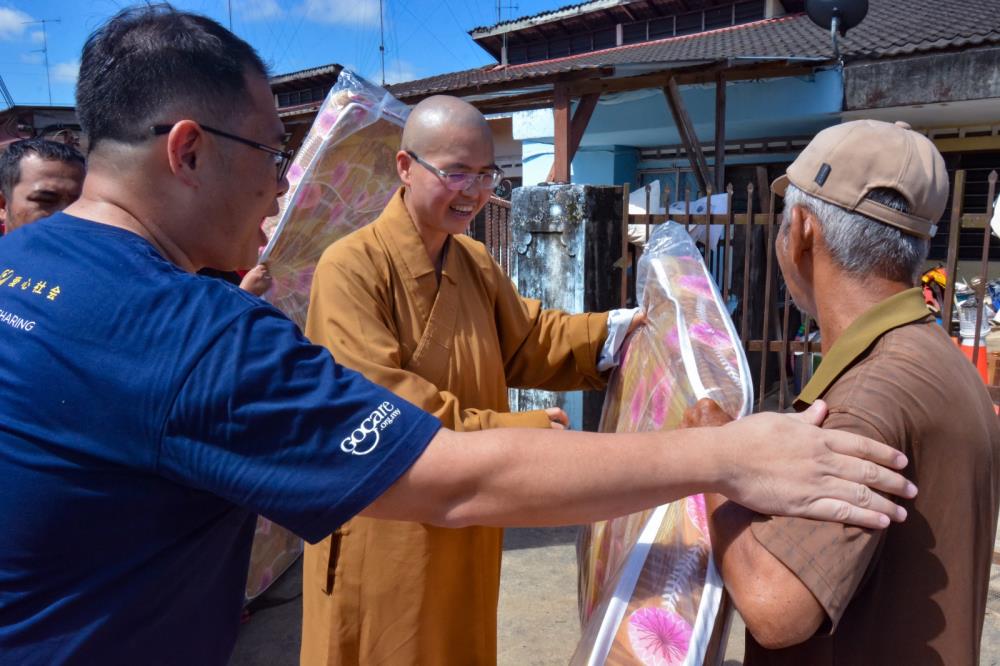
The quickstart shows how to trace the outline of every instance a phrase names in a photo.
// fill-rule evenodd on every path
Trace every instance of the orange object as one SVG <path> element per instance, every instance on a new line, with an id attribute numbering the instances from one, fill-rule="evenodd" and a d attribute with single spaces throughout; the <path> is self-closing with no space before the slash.
<path id="1" fill-rule="evenodd" d="M 988 375 L 987 351 L 985 341 L 981 338 L 978 357 L 975 364 L 985 385 L 989 384 Z M 952 337 L 953 341 L 972 362 L 974 348 L 973 345 L 962 345 L 958 337 Z"/>

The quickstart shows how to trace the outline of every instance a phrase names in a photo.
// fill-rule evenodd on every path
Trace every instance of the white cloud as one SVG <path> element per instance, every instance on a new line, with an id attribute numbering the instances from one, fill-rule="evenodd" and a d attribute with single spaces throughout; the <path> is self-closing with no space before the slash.
<path id="1" fill-rule="evenodd" d="M 20 54 L 19 59 L 22 63 L 29 65 L 41 65 L 44 61 L 43 54 L 38 52 L 32 52 L 28 53 L 24 53 Z"/>
<path id="2" fill-rule="evenodd" d="M 399 59 L 386 63 L 386 83 L 391 84 L 412 81 L 422 77 L 411 63 Z M 379 68 L 377 80 L 381 80 L 381 68 Z"/>
<path id="3" fill-rule="evenodd" d="M 26 29 L 25 22 L 33 20 L 29 15 L 19 10 L 8 7 L 0 6 L 0 41 L 16 39 L 22 36 Z"/>
<path id="4" fill-rule="evenodd" d="M 305 14 L 306 18 L 312 21 L 335 24 L 355 26 L 364 25 L 377 25 L 379 21 L 379 0 L 305 0 L 299 11 Z"/>
<path id="5" fill-rule="evenodd" d="M 79 61 L 72 61 L 70 62 L 58 63 L 52 66 L 52 77 L 56 82 L 75 84 L 77 80 L 80 65 Z"/>
<path id="6" fill-rule="evenodd" d="M 262 20 L 276 18 L 280 17 L 285 13 L 276 0 L 238 0 L 235 4 L 235 11 L 242 17 L 248 20 Z"/>
<path id="7" fill-rule="evenodd" d="M 36 31 L 30 32 L 30 40 L 35 44 L 42 44 L 46 41 L 45 34 L 41 31 Z"/>

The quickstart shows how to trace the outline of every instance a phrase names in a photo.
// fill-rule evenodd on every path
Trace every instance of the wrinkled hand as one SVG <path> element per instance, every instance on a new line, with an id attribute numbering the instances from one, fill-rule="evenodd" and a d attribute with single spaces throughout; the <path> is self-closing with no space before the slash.
<path id="1" fill-rule="evenodd" d="M 702 398 L 697 403 L 686 410 L 683 416 L 681 428 L 707 427 L 715 427 L 725 425 L 733 420 L 715 401 L 707 398 Z"/>
<path id="2" fill-rule="evenodd" d="M 267 265 L 262 263 L 257 265 L 252 270 L 248 271 L 241 281 L 240 288 L 259 297 L 268 291 L 272 285 L 272 278 L 269 272 Z"/>
<path id="3" fill-rule="evenodd" d="M 550 428 L 560 430 L 569 429 L 570 424 L 568 415 L 561 408 L 555 407 L 544 409 L 544 411 L 550 420 Z"/>
<path id="4" fill-rule="evenodd" d="M 637 329 L 647 323 L 648 319 L 646 313 L 640 310 L 634 314 L 626 333 L 626 337 L 632 334 Z"/>
<path id="5" fill-rule="evenodd" d="M 907 463 L 906 457 L 900 452 L 886 445 L 855 434 L 816 427 L 826 418 L 826 404 L 818 400 L 810 409 L 799 414 L 758 414 L 721 426 L 718 434 L 732 444 L 729 470 L 722 482 L 722 494 L 742 505 L 762 514 L 797 516 L 874 528 L 885 528 L 891 520 L 903 521 L 907 511 L 872 490 L 906 498 L 915 497 L 917 488 L 901 475 L 886 468 L 903 469 Z"/>

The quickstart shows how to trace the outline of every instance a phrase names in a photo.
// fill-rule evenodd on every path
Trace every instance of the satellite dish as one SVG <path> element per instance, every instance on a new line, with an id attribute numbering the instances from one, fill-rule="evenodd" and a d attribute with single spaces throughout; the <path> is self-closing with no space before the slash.
<path id="1" fill-rule="evenodd" d="M 848 29 L 855 27 L 865 18 L 868 10 L 868 0 L 806 0 L 805 7 L 807 15 L 818 26 L 830 31 L 833 44 L 834 55 L 839 61 L 840 57 L 836 35 L 845 36 Z"/>

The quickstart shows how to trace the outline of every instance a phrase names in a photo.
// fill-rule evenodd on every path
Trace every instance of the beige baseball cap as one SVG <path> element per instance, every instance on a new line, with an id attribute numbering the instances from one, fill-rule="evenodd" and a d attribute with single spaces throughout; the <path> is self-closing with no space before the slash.
<path id="1" fill-rule="evenodd" d="M 874 120 L 857 120 L 830 127 L 818 133 L 788 168 L 785 175 L 775 180 L 771 188 L 782 197 L 789 182 L 801 190 L 824 201 L 880 221 L 922 238 L 931 238 L 936 232 L 936 225 L 945 209 L 949 191 L 949 183 L 944 160 L 932 142 L 903 122 L 890 123 Z M 887 188 L 897 191 L 909 203 L 909 213 L 904 213 L 865 198 L 875 188 Z"/>

